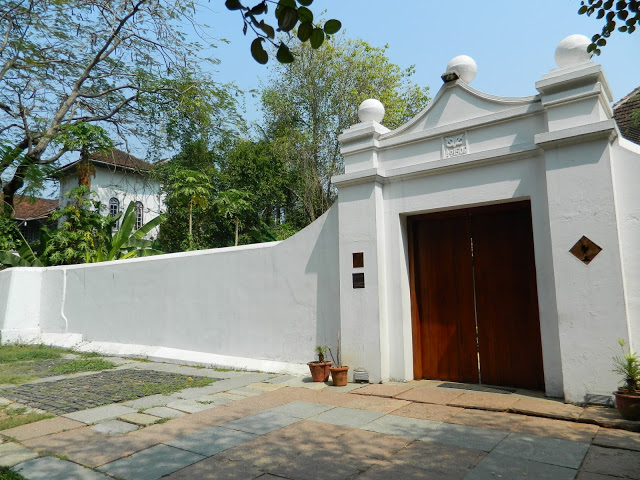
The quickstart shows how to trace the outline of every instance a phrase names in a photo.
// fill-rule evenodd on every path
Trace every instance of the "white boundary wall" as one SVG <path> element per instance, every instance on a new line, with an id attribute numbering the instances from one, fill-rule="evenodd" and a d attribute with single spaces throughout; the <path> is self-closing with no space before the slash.
<path id="1" fill-rule="evenodd" d="M 315 345 L 335 344 L 339 325 L 339 294 L 337 208 L 332 208 L 314 223 L 286 241 L 191 252 L 96 264 L 45 268 L 15 268 L 0 272 L 0 324 L 3 342 L 19 341 L 52 343 L 68 346 L 82 339 L 93 344 L 83 347 L 110 353 L 146 356 L 270 371 L 301 373 L 307 371 L 306 362 L 313 360 Z"/>

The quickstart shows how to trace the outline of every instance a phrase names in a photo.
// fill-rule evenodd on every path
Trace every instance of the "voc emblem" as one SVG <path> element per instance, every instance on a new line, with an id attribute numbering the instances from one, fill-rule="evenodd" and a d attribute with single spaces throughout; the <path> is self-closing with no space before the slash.
<path id="1" fill-rule="evenodd" d="M 449 158 L 469 153 L 468 148 L 467 137 L 466 132 L 447 137 L 443 137 L 443 158 Z"/>

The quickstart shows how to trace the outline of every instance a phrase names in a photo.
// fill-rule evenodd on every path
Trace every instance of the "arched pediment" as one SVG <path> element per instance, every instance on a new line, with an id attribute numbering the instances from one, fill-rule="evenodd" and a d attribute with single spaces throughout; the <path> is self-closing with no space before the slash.
<path id="1" fill-rule="evenodd" d="M 430 103 L 410 121 L 394 130 L 381 136 L 381 140 L 422 132 L 451 125 L 454 129 L 456 124 L 476 119 L 480 121 L 484 117 L 495 117 L 495 114 L 507 114 L 511 110 L 515 116 L 526 113 L 529 108 L 533 109 L 541 103 L 539 95 L 524 97 L 500 97 L 484 93 L 474 89 L 464 82 L 459 80 L 454 82 L 444 84 Z"/>

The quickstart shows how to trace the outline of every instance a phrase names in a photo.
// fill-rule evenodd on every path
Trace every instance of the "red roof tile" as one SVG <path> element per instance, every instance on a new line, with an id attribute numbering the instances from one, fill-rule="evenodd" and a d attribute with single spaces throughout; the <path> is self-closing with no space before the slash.
<path id="1" fill-rule="evenodd" d="M 640 144 L 640 86 L 616 103 L 613 107 L 614 113 L 614 117 L 622 135 L 626 139 L 635 143 Z M 632 112 L 637 112 L 634 119 Z"/>
<path id="2" fill-rule="evenodd" d="M 46 217 L 52 212 L 58 208 L 59 200 L 55 199 L 50 199 L 36 198 L 19 195 L 14 195 L 14 213 L 13 217 L 20 220 L 29 220 Z"/>

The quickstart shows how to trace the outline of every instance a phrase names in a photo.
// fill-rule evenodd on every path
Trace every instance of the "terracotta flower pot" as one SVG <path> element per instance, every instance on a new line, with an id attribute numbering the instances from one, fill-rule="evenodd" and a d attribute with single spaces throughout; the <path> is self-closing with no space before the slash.
<path id="1" fill-rule="evenodd" d="M 333 382 L 333 386 L 347 386 L 347 375 L 349 367 L 347 366 L 336 366 L 330 368 L 331 375 Z"/>
<path id="2" fill-rule="evenodd" d="M 327 362 L 308 362 L 307 364 L 309 367 L 313 381 L 314 382 L 324 382 L 328 381 L 330 373 L 329 367 L 331 366 L 332 362 L 331 361 Z"/>
<path id="3" fill-rule="evenodd" d="M 640 395 L 632 395 L 619 391 L 614 393 L 616 400 L 616 405 L 618 410 L 622 417 L 628 420 L 640 420 Z"/>

